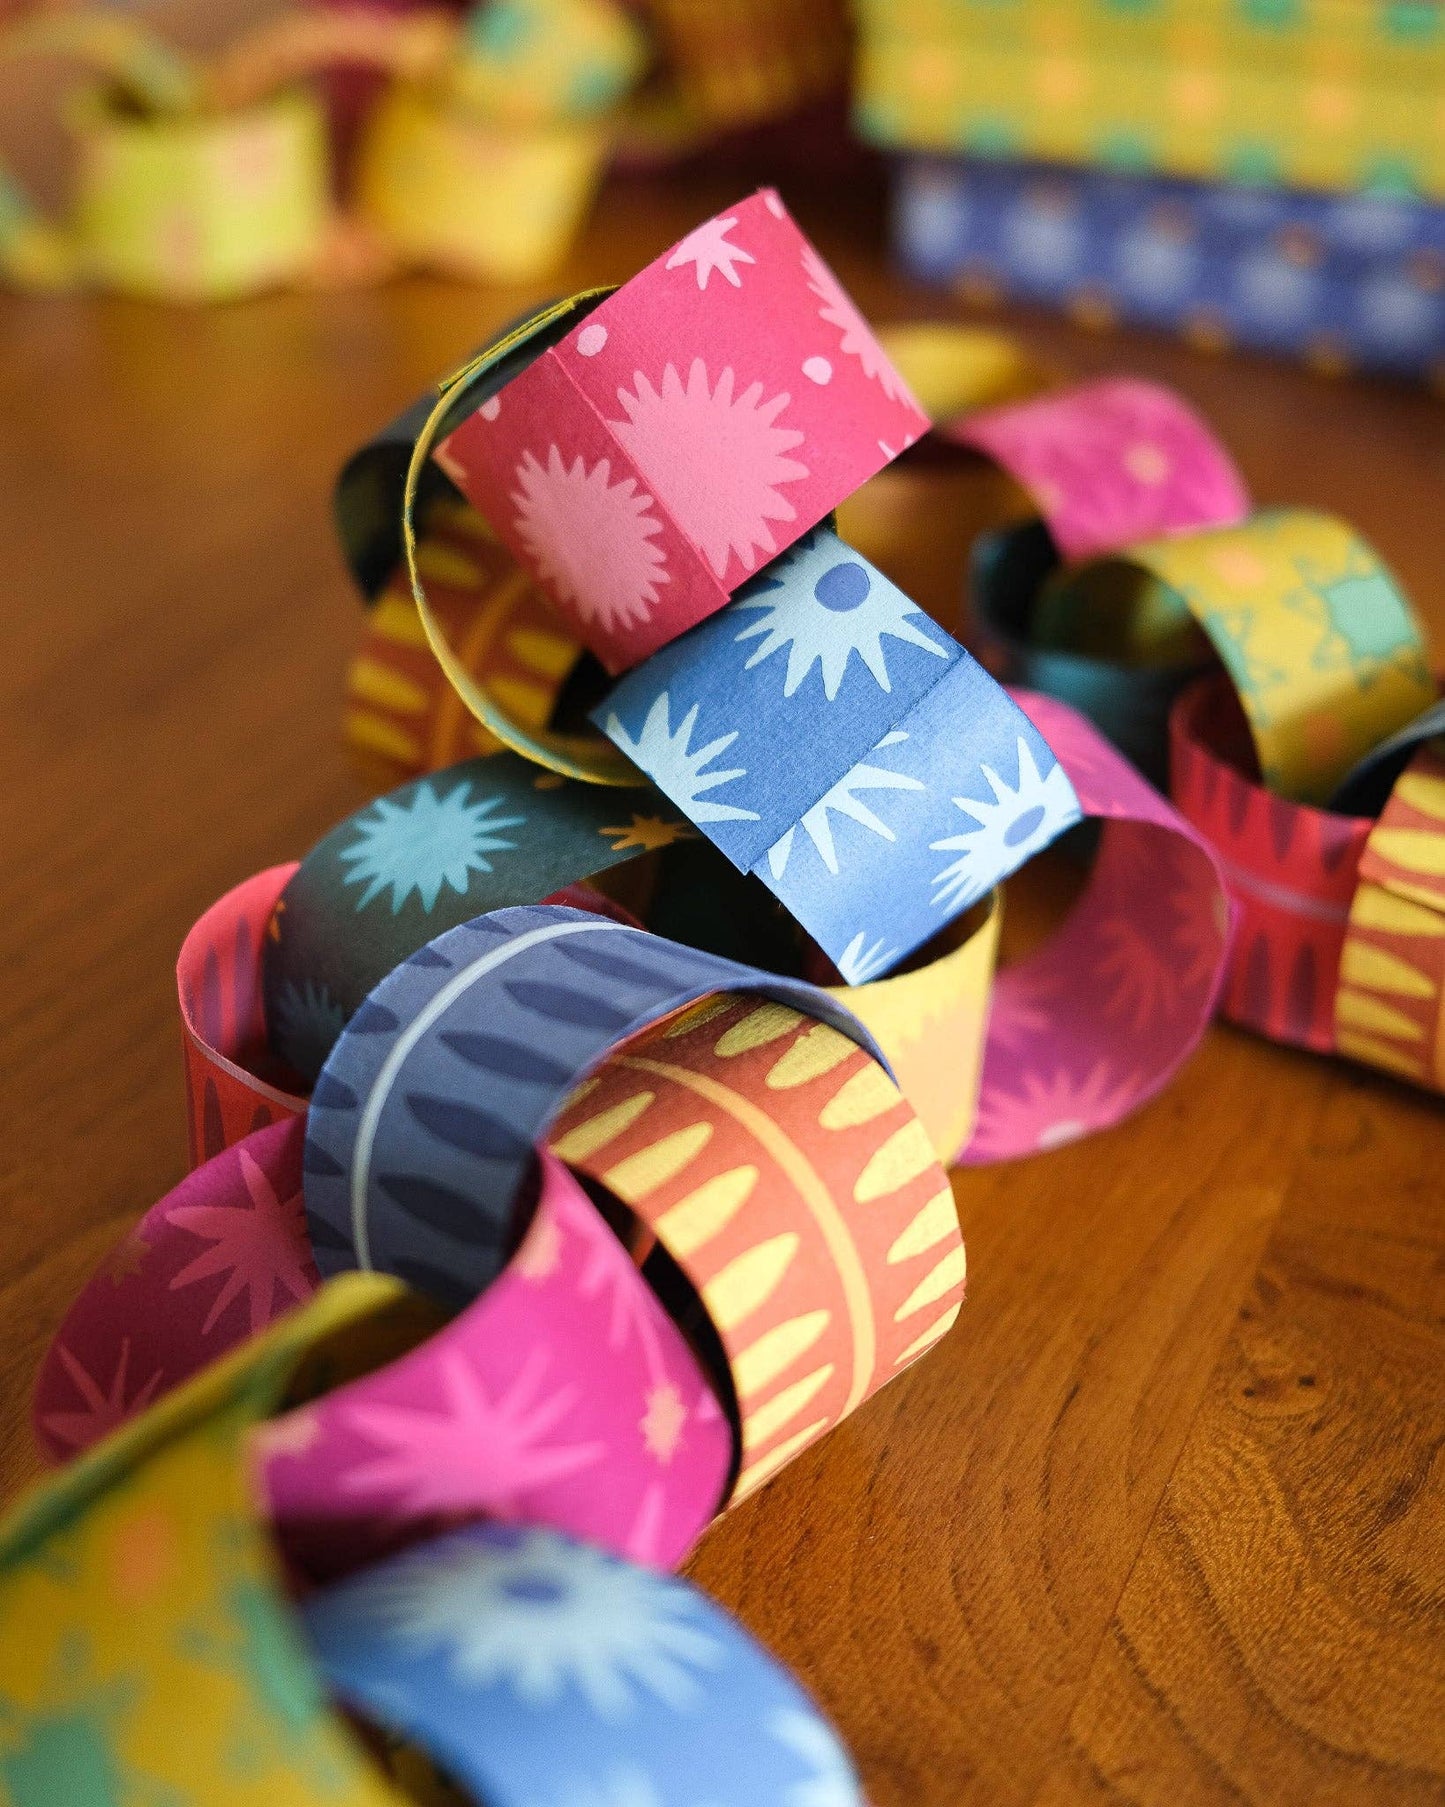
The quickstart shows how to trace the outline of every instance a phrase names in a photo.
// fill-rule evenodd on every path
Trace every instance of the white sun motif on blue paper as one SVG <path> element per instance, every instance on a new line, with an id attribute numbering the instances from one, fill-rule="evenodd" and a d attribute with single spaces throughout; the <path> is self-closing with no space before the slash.
<path id="1" fill-rule="evenodd" d="M 979 767 L 994 796 L 991 802 L 956 796 L 951 801 L 976 824 L 962 833 L 929 843 L 931 852 L 957 852 L 960 856 L 935 876 L 935 906 L 957 911 L 978 898 L 1081 817 L 1078 799 L 1061 765 L 1054 763 L 1045 777 L 1040 774 L 1029 743 L 1021 735 L 1017 740 L 1018 782 L 1012 787 L 985 763 Z"/>
<path id="2" fill-rule="evenodd" d="M 835 876 L 840 873 L 840 864 L 829 814 L 847 817 L 886 841 L 894 842 L 895 832 L 861 799 L 859 793 L 884 790 L 918 792 L 927 789 L 921 780 L 864 761 L 855 765 L 768 850 L 769 868 L 774 881 L 785 875 L 798 827 L 808 836 L 829 872 Z M 896 729 L 881 740 L 874 751 L 906 741 L 908 735 Z"/>
<path id="3" fill-rule="evenodd" d="M 786 1807 L 862 1807 L 862 1797 L 856 1773 L 836 1735 L 819 1717 L 796 1708 L 779 1709 L 770 1717 L 769 1728 L 772 1737 L 808 1765 L 811 1772 L 807 1778 L 793 1784 L 785 1795 Z"/>
<path id="4" fill-rule="evenodd" d="M 366 886 L 356 904 L 358 912 L 389 888 L 393 915 L 399 914 L 413 890 L 429 914 L 445 885 L 465 896 L 472 872 L 490 872 L 493 868 L 486 854 L 513 849 L 518 845 L 499 831 L 524 826 L 525 816 L 497 814 L 505 805 L 501 797 L 471 799 L 470 781 L 439 797 L 428 781 L 420 783 L 407 804 L 382 798 L 357 822 L 358 838 L 338 856 L 352 867 L 342 882 Z"/>
<path id="5" fill-rule="evenodd" d="M 705 792 L 748 775 L 745 767 L 708 772 L 704 769 L 738 739 L 738 730 L 719 737 L 694 750 L 689 745 L 699 714 L 699 705 L 693 704 L 674 731 L 670 725 L 670 699 L 667 690 L 656 696 L 635 741 L 623 728 L 616 713 L 609 714 L 606 733 L 695 824 L 728 820 L 759 820 L 758 813 L 704 797 Z"/>
<path id="6" fill-rule="evenodd" d="M 504 1688 L 529 1706 L 548 1705 L 575 1691 L 598 1717 L 614 1723 L 627 1719 L 648 1696 L 682 1712 L 706 1702 L 706 1680 L 726 1662 L 726 1648 L 702 1626 L 686 1587 L 545 1531 L 461 1536 L 401 1559 L 378 1577 L 368 1592 L 378 1618 L 406 1644 L 439 1656 L 459 1687 Z"/>
<path id="7" fill-rule="evenodd" d="M 870 942 L 867 931 L 858 931 L 835 961 L 839 973 L 847 985 L 861 985 L 884 973 L 899 957 L 899 948 L 882 938 L 876 938 Z"/>
<path id="8" fill-rule="evenodd" d="M 788 575 L 767 577 L 734 600 L 734 609 L 758 615 L 735 637 L 738 643 L 762 637 L 743 668 L 750 670 L 785 647 L 789 650 L 783 696 L 793 697 L 816 664 L 820 667 L 826 700 L 835 701 L 853 653 L 857 653 L 884 693 L 892 690 L 883 643 L 884 636 L 909 644 L 943 660 L 950 656 L 946 643 L 917 624 L 927 619 L 922 610 L 892 584 L 857 560 L 846 559 L 828 566 L 810 586 L 795 568 L 804 560 L 796 559 Z"/>

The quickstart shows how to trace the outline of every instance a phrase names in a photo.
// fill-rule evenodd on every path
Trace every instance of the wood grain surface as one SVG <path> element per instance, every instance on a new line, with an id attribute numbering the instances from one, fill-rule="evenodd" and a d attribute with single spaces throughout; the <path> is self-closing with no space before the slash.
<path id="1" fill-rule="evenodd" d="M 970 1300 L 945 1344 L 710 1533 L 691 1569 L 812 1687 L 856 1752 L 875 1807 L 987 1803 L 1445 1803 L 1445 1111 L 1398 1084 L 1219 1028 L 1170 1091 L 1124 1127 L 1028 1162 L 958 1175 L 955 1188 L 970 1255 Z M 172 964 L 185 929 L 222 890 L 263 865 L 298 855 L 364 795 L 339 742 L 342 675 L 359 619 L 328 525 L 328 489 L 344 455 L 535 294 L 412 282 L 361 295 L 277 298 L 201 313 L 113 303 L 0 301 L 0 543 L 6 548 L 0 830 L 5 1128 L 0 1186 L 0 1482 L 8 1495 L 36 1471 L 27 1404 L 36 1363 L 69 1300 L 120 1231 L 183 1174 L 185 1141 Z M 1445 427 L 1439 402 L 1401 387 L 1321 380 L 1266 361 L 1212 360 L 1142 337 L 1094 337 L 1032 318 L 1015 323 L 1028 344 L 1075 372 L 1125 368 L 1172 381 L 1213 419 L 1261 498 L 1342 512 L 1373 541 L 1445 637 Z M 697 179 L 610 191 L 557 289 L 618 280 L 734 193 L 726 183 Z M 789 197 L 864 308 L 879 320 L 929 317 L 951 307 L 887 274 L 875 197 L 851 207 L 805 194 Z"/>

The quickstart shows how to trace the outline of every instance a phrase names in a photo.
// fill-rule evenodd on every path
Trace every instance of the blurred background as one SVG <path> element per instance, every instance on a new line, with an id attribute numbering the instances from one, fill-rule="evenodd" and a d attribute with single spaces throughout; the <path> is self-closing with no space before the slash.
<path id="1" fill-rule="evenodd" d="M 603 185 L 703 174 L 738 192 L 759 179 L 849 197 L 901 273 L 982 312 L 1019 302 L 1056 311 L 1091 330 L 1142 324 L 1211 351 L 1257 347 L 1330 374 L 1358 368 L 1440 385 L 1445 379 L 1445 7 L 1437 0 L 484 0 L 468 9 L 452 0 L 174 0 L 0 0 L 0 280 L 19 290 L 105 289 L 172 300 L 225 300 L 280 286 L 357 286 L 420 269 L 471 282 L 543 282 L 562 266 Z"/>

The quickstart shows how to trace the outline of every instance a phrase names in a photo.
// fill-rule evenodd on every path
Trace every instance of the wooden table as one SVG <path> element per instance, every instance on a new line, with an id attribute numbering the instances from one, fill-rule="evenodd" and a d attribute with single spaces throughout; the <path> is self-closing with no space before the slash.
<path id="1" fill-rule="evenodd" d="M 1445 1802 L 1445 1117 L 1438 1102 L 1377 1078 L 1217 1027 L 1175 1087 L 1124 1127 L 1028 1162 L 960 1175 L 955 1185 L 970 1256 L 970 1300 L 945 1344 L 708 1535 L 691 1571 L 801 1674 L 853 1746 L 876 1807 L 1075 1802 Z M 0 302 L 0 530 L 9 549 L 1 673 L 6 780 L 0 818 L 6 975 L 0 1045 L 8 1110 L 0 1221 L 0 1374 L 7 1492 L 34 1473 L 27 1400 L 38 1358 L 68 1303 L 111 1241 L 183 1173 L 184 1135 L 172 967 L 182 933 L 214 896 L 258 867 L 297 855 L 363 796 L 338 738 L 342 675 L 359 617 L 328 526 L 328 488 L 343 456 L 532 295 L 416 282 L 340 298 L 284 297 L 203 313 L 85 302 Z M 1440 404 L 1423 394 L 1028 321 L 1026 342 L 1078 371 L 1129 368 L 1171 381 L 1209 413 L 1263 502 L 1301 502 L 1346 514 L 1385 554 L 1436 631 L 1445 630 L 1445 455 Z M 698 181 L 610 193 L 558 288 L 623 277 L 733 193 Z M 924 317 L 949 307 L 886 274 L 875 203 L 853 213 L 799 196 L 798 212 L 874 319 Z"/>

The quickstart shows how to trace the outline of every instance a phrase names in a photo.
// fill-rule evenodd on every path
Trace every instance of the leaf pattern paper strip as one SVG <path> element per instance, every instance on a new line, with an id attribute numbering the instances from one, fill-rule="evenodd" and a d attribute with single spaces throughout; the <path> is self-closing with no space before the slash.
<path id="1" fill-rule="evenodd" d="M 740 583 L 802 535 L 929 428 L 926 420 L 861 315 L 769 189 L 705 223 L 608 298 L 473 413 L 438 447 L 437 461 L 549 595 L 570 627 L 612 673 L 623 671 L 720 608 Z"/>
<path id="2" fill-rule="evenodd" d="M 181 946 L 176 972 L 186 1082 L 191 1162 L 196 1167 L 258 1128 L 305 1111 L 305 1098 L 290 1087 L 295 1077 L 279 1069 L 270 1054 L 260 981 L 264 936 L 278 897 L 297 868 L 288 864 L 263 871 L 228 892 L 198 919 Z M 304 990 L 288 1000 L 287 1038 L 295 1048 L 324 1031 L 328 1000 Z"/>
<path id="3" fill-rule="evenodd" d="M 1174 609 L 1191 612 L 1212 642 L 1239 693 L 1265 784 L 1275 794 L 1305 803 L 1324 803 L 1363 755 L 1432 705 L 1437 695 L 1426 657 L 1424 631 L 1408 600 L 1370 547 L 1349 527 L 1333 517 L 1299 509 L 1265 511 L 1240 524 L 1132 545 L 1123 557 L 1163 589 Z"/>
<path id="4" fill-rule="evenodd" d="M 728 607 L 630 672 L 592 714 L 608 735 L 741 870 L 751 870 L 785 904 L 853 985 L 887 972 L 1078 819 L 1078 801 L 1046 742 L 993 679 L 909 598 L 827 528 L 819 528 L 740 591 Z"/>
<path id="5" fill-rule="evenodd" d="M 320 1285 L 303 1214 L 301 1161 L 305 1130 L 302 1118 L 289 1117 L 254 1132 L 205 1162 L 151 1208 L 118 1244 L 71 1307 L 46 1355 L 37 1380 L 34 1409 L 36 1439 L 52 1458 L 65 1460 L 84 1450 L 242 1341 L 307 1301 Z"/>
<path id="6" fill-rule="evenodd" d="M 799 1685 L 720 1608 L 684 1581 L 647 1572 L 546 1531 L 483 1525 L 436 1540 L 309 1597 L 301 1610 L 313 1645 L 334 1691 L 357 1711 L 428 1749 L 465 1788 L 497 1807 L 864 1807 L 856 1774 L 840 1742 Z"/>
<path id="7" fill-rule="evenodd" d="M 405 1307 L 393 1282 L 350 1275 L 298 1315 L 199 1377 L 91 1453 L 31 1490 L 7 1515 L 0 1535 L 0 1792 L 9 1807 L 166 1807 L 203 1798 L 208 1807 L 315 1807 L 404 1807 L 409 1797 L 395 1791 L 328 1698 L 325 1680 L 286 1596 L 271 1538 L 258 1512 L 247 1451 L 247 1436 L 280 1402 L 289 1375 L 306 1352 L 327 1343 L 332 1366 L 348 1364 L 337 1338 L 369 1337 L 387 1315 Z"/>
<path id="8" fill-rule="evenodd" d="M 952 1192 L 925 1128 L 878 1062 L 837 1030 L 772 1002 L 728 997 L 653 1032 L 618 1055 L 556 1123 L 550 1146 L 645 1221 L 692 1282 L 726 1350 L 742 1426 L 742 1465 L 735 1498 L 753 1491 L 938 1340 L 955 1321 L 964 1292 L 965 1260 Z"/>
<path id="9" fill-rule="evenodd" d="M 1397 782 L 1378 821 L 1371 828 L 1360 860 L 1359 885 L 1351 902 L 1334 1002 L 1336 1050 L 1434 1091 L 1445 1091 L 1445 745 L 1437 741 L 1418 750 Z"/>
<path id="10" fill-rule="evenodd" d="M 1334 999 L 1343 943 L 1360 861 L 1371 823 L 1274 795 L 1245 773 L 1253 753 L 1227 678 L 1220 674 L 1197 682 L 1178 699 L 1171 720 L 1171 794 L 1181 814 L 1212 846 L 1225 874 L 1237 921 L 1221 1005 L 1226 1018 L 1277 1040 L 1327 1054 L 1335 1050 Z"/>
<path id="11" fill-rule="evenodd" d="M 288 881 L 276 904 L 265 944 L 263 971 L 267 1018 L 275 1051 L 308 1080 L 314 1080 L 342 1027 L 385 974 L 443 931 L 494 909 L 546 900 L 567 886 L 694 834 L 679 812 L 651 787 L 623 791 L 562 779 L 509 752 L 498 752 L 418 779 L 348 817 L 317 844 Z M 330 1034 L 318 1017 L 325 1010 Z"/>
<path id="12" fill-rule="evenodd" d="M 1048 1149 L 1116 1123 L 1157 1094 L 1197 1046 L 1211 1018 L 1224 980 L 1233 916 L 1223 867 L 1206 838 L 1170 807 L 1083 717 L 1056 700 L 1018 691 L 1017 700 L 1054 747 L 1087 816 L 1103 823 L 1100 844 L 1086 890 L 1061 928 L 1035 952 L 997 976 L 989 1022 L 976 1131 L 961 1160 L 973 1166 Z"/>
<path id="13" fill-rule="evenodd" d="M 1133 378 L 1111 378 L 993 409 L 967 414 L 940 429 L 942 438 L 992 457 L 1034 500 L 1062 556 L 1070 560 L 1096 557 L 1155 535 L 1239 521 L 1250 507 L 1247 492 L 1233 461 L 1195 413 L 1169 389 Z"/>
<path id="14" fill-rule="evenodd" d="M 493 912 L 439 936 L 382 980 L 348 1024 L 317 1082 L 308 1119 L 304 1193 L 318 1264 L 325 1274 L 356 1265 L 394 1273 L 446 1304 L 465 1305 L 500 1273 L 515 1232 L 535 1149 L 575 1086 L 630 1037 L 700 998 L 719 991 L 751 991 L 829 1023 L 882 1058 L 870 1036 L 840 1004 L 817 988 L 720 959 L 575 909 L 537 906 Z"/>
<path id="15" fill-rule="evenodd" d="M 732 1433 L 691 1351 L 623 1247 L 565 1167 L 544 1155 L 539 1203 L 524 1240 L 503 1273 L 481 1298 L 410 1354 L 317 1400 L 267 1429 L 263 1443 L 263 1483 L 287 1556 L 318 1580 L 352 1568 L 422 1534 L 482 1517 L 554 1528 L 653 1568 L 671 1569 L 682 1561 L 719 1506 L 732 1462 Z"/>
<path id="16" fill-rule="evenodd" d="M 462 506 L 431 510 L 417 558 L 434 616 L 470 676 L 497 697 L 524 728 L 540 730 L 549 724 L 562 685 L 580 653 L 549 604 L 474 512 Z M 367 615 L 361 642 L 347 672 L 346 738 L 358 761 L 388 789 L 428 772 L 480 754 L 497 753 L 501 744 L 472 716 L 444 676 L 428 644 L 405 573 L 394 574 Z"/>

